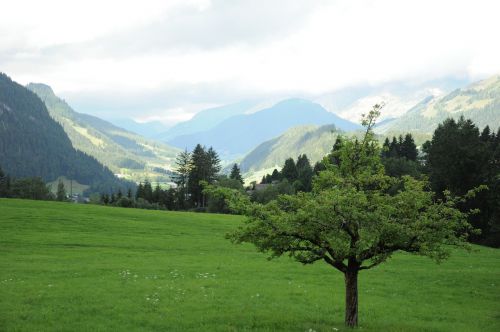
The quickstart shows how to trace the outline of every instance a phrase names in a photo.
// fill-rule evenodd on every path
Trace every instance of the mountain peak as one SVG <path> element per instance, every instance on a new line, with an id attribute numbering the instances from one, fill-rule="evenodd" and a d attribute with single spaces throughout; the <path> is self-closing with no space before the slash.
<path id="1" fill-rule="evenodd" d="M 38 94 L 48 95 L 55 96 L 55 94 L 53 90 L 49 85 L 42 83 L 34 83 L 32 82 L 28 84 L 27 85 L 26 87 L 30 90 Z"/>

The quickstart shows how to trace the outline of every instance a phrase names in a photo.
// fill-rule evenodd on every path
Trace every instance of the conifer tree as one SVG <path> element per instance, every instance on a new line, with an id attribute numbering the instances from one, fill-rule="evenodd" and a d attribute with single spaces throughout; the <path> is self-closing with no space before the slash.
<path id="1" fill-rule="evenodd" d="M 239 181 L 243 186 L 244 182 L 244 181 L 241 175 L 240 170 L 237 164 L 235 163 L 232 168 L 231 171 L 229 178 L 232 179 Z"/>
<path id="2" fill-rule="evenodd" d="M 66 191 L 64 185 L 64 183 L 60 180 L 59 180 L 57 189 L 56 198 L 59 201 L 65 201 L 66 199 Z"/>
<path id="3" fill-rule="evenodd" d="M 287 158 L 285 162 L 281 172 L 283 178 L 287 179 L 289 183 L 293 183 L 298 178 L 298 174 L 296 165 L 293 159 L 294 158 Z"/>
<path id="4" fill-rule="evenodd" d="M 312 182 L 313 170 L 308 159 L 306 153 L 298 157 L 296 166 L 298 175 L 298 179 L 301 185 L 300 188 L 295 188 L 300 191 L 304 191 L 309 192 L 312 188 Z"/>

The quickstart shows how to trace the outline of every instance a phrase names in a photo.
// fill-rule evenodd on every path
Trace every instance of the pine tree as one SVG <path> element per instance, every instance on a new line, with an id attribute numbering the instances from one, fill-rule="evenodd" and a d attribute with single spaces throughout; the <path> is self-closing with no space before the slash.
<path id="1" fill-rule="evenodd" d="M 56 199 L 59 201 L 65 201 L 66 199 L 66 191 L 64 185 L 64 183 L 60 180 L 59 179 L 57 190 Z"/>
<path id="2" fill-rule="evenodd" d="M 384 141 L 381 153 L 381 157 L 384 158 L 389 158 L 390 156 L 390 146 L 391 148 L 390 142 L 388 137 L 386 137 L 385 141 Z"/>
<path id="3" fill-rule="evenodd" d="M 400 157 L 399 144 L 396 138 L 397 137 L 393 137 L 391 142 L 390 144 L 389 153 L 389 157 L 394 158 L 398 158 Z"/>
<path id="4" fill-rule="evenodd" d="M 151 183 L 146 179 L 144 182 L 143 190 L 144 192 L 144 199 L 151 203 L 153 202 L 153 191 Z"/>
<path id="5" fill-rule="evenodd" d="M 137 201 L 140 198 L 144 199 L 145 198 L 144 195 L 144 186 L 141 181 L 138 186 L 136 192 L 135 197 Z"/>
<path id="6" fill-rule="evenodd" d="M 179 191 L 181 195 L 181 199 L 183 202 L 187 200 L 187 188 L 190 174 L 192 167 L 191 153 L 186 150 L 178 154 L 175 162 L 176 166 L 175 170 L 176 174 L 173 181 L 177 184 Z"/>
<path id="7" fill-rule="evenodd" d="M 316 162 L 314 167 L 313 170 L 314 175 L 318 175 L 319 173 L 320 172 L 326 170 L 326 167 L 323 162 L 319 161 L 317 162 Z"/>
<path id="8" fill-rule="evenodd" d="M 244 181 L 241 175 L 240 170 L 237 164 L 235 163 L 232 168 L 229 178 L 232 179 L 238 180 L 243 186 L 244 182 Z"/>
<path id="9" fill-rule="evenodd" d="M 10 180 L 8 176 L 4 173 L 1 167 L 0 168 L 0 197 L 8 197 L 9 195 Z"/>
<path id="10" fill-rule="evenodd" d="M 202 200 L 202 190 L 200 182 L 206 179 L 207 175 L 206 168 L 207 162 L 207 158 L 205 149 L 198 143 L 191 154 L 191 159 L 190 161 L 191 167 L 189 171 L 188 190 L 188 194 L 190 195 L 191 199 L 196 206 L 201 207 L 203 203 Z"/>
<path id="11" fill-rule="evenodd" d="M 162 195 L 162 191 L 160 186 L 159 183 L 157 183 L 153 192 L 152 197 L 152 202 L 156 203 L 160 203 L 161 201 Z"/>
<path id="12" fill-rule="evenodd" d="M 296 165 L 293 159 L 294 158 L 288 158 L 285 162 L 281 172 L 282 176 L 286 179 L 291 183 L 296 182 L 294 181 L 298 179 L 298 174 Z"/>
<path id="13" fill-rule="evenodd" d="M 306 153 L 298 157 L 296 166 L 298 175 L 298 179 L 301 185 L 297 190 L 302 191 L 309 192 L 312 188 L 312 182 L 313 170 L 308 159 Z"/>
<path id="14" fill-rule="evenodd" d="M 211 147 L 210 147 L 207 152 L 207 158 L 208 162 L 207 169 L 207 177 L 205 180 L 210 184 L 215 180 L 217 176 L 221 169 L 220 160 L 219 156 L 218 155 L 215 150 Z"/>
<path id="15" fill-rule="evenodd" d="M 400 157 L 404 157 L 408 160 L 415 161 L 417 160 L 418 152 L 413 138 L 411 134 L 409 133 L 407 134 L 406 134 L 404 139 L 400 146 L 399 151 L 400 149 Z"/>
<path id="16" fill-rule="evenodd" d="M 271 181 L 280 181 L 281 179 L 281 175 L 279 171 L 275 168 L 272 173 L 271 176 Z"/>

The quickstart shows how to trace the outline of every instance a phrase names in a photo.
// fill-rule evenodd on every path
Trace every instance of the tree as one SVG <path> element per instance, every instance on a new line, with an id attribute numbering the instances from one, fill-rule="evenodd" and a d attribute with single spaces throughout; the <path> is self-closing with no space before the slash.
<path id="1" fill-rule="evenodd" d="M 235 163 L 232 168 L 229 178 L 232 179 L 238 180 L 243 186 L 244 182 L 244 181 L 241 175 L 240 170 L 237 164 Z"/>
<path id="2" fill-rule="evenodd" d="M 57 189 L 56 198 L 59 201 L 65 201 L 66 199 L 66 191 L 64 185 L 64 183 L 60 180 L 59 180 Z"/>
<path id="3" fill-rule="evenodd" d="M 10 191 L 10 180 L 9 176 L 4 173 L 1 167 L 0 168 L 0 197 L 9 197 Z"/>
<path id="4" fill-rule="evenodd" d="M 500 213 L 500 167 L 496 139 L 490 135 L 490 130 L 487 126 L 481 133 L 475 124 L 470 120 L 461 117 L 458 121 L 447 119 L 436 128 L 431 141 L 424 145 L 424 150 L 426 154 L 426 167 L 433 190 L 438 194 L 442 196 L 443 191 L 448 190 L 455 195 L 463 195 L 470 190 L 480 185 L 487 185 L 488 189 L 478 194 L 475 198 L 460 204 L 460 208 L 464 211 L 478 208 L 481 212 L 470 217 L 470 221 L 473 226 L 481 229 L 481 235 L 472 236 L 473 242 L 482 242 L 486 239 L 491 245 L 500 246 L 500 221 L 498 217 Z"/>
<path id="5" fill-rule="evenodd" d="M 153 191 L 152 186 L 148 179 L 147 178 L 144 182 L 143 189 L 143 198 L 150 203 L 154 202 L 153 201 Z"/>
<path id="6" fill-rule="evenodd" d="M 179 195 L 182 201 L 182 206 L 188 198 L 187 185 L 188 185 L 189 177 L 192 167 L 191 154 L 186 150 L 180 153 L 177 157 L 175 162 L 176 166 L 175 171 L 177 173 L 173 181 L 177 184 L 180 195 Z"/>
<path id="7" fill-rule="evenodd" d="M 363 270 L 370 269 L 385 261 L 396 251 L 400 250 L 441 260 L 448 256 L 450 248 L 447 244 L 467 247 L 466 237 L 471 228 L 467 221 L 467 215 L 455 208 L 457 201 L 448 195 L 442 200 L 436 200 L 433 193 L 426 190 L 427 184 L 407 176 L 399 179 L 386 176 L 380 160 L 380 151 L 372 131 L 381 106 L 376 105 L 363 121 L 366 131 L 362 140 L 346 139 L 343 145 L 335 154 L 339 165 L 331 164 L 315 178 L 312 192 L 281 196 L 276 200 L 264 205 L 249 202 L 248 198 L 234 192 L 227 195 L 233 209 L 238 210 L 247 216 L 246 223 L 228 236 L 234 243 L 251 242 L 262 252 L 271 252 L 271 258 L 287 254 L 302 264 L 310 264 L 321 260 L 344 274 L 346 295 L 345 310 L 345 325 L 355 327 L 358 321 L 358 273 Z M 387 192 L 395 182 L 402 182 L 402 190 L 392 195 Z"/>
<path id="8" fill-rule="evenodd" d="M 298 178 L 298 174 L 296 165 L 293 159 L 294 158 L 287 158 L 281 172 L 283 178 L 287 179 L 290 183 L 293 183 Z"/>
<path id="9" fill-rule="evenodd" d="M 212 184 L 221 168 L 220 163 L 220 159 L 215 151 L 211 146 L 207 151 L 202 145 L 198 144 L 191 154 L 191 166 L 189 174 L 188 189 L 189 194 L 194 204 L 198 207 L 204 207 L 206 204 L 206 198 L 203 192 L 202 181 Z"/>
<path id="10" fill-rule="evenodd" d="M 312 168 L 306 154 L 303 154 L 298 157 L 296 165 L 298 175 L 298 179 L 300 182 L 300 187 L 295 189 L 299 191 L 305 191 L 307 192 L 311 190 L 312 186 L 313 169 Z"/>
<path id="11" fill-rule="evenodd" d="M 416 145 L 412 136 L 409 132 L 408 134 L 406 134 L 404 139 L 400 146 L 400 150 L 401 156 L 411 161 L 415 161 L 417 160 L 418 152 L 416 146 Z"/>

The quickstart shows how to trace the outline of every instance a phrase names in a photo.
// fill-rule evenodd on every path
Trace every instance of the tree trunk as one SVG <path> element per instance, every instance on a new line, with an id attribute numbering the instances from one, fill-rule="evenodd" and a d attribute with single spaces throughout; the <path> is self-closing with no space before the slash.
<path id="1" fill-rule="evenodd" d="M 356 327 L 358 324 L 358 287 L 357 283 L 358 273 L 358 268 L 352 269 L 348 268 L 345 274 L 346 297 L 345 308 L 345 325 L 349 327 Z"/>

